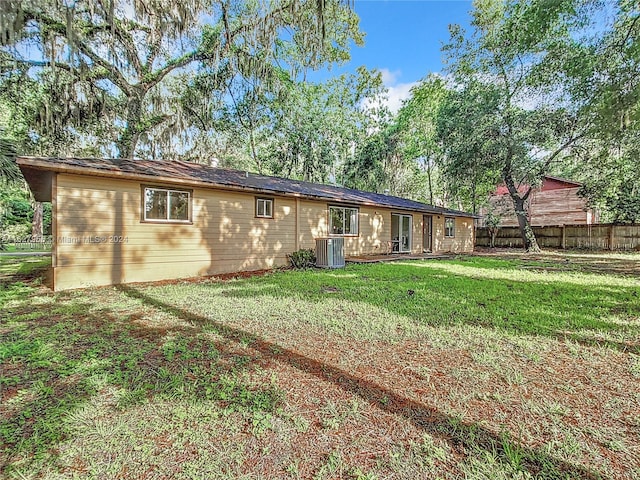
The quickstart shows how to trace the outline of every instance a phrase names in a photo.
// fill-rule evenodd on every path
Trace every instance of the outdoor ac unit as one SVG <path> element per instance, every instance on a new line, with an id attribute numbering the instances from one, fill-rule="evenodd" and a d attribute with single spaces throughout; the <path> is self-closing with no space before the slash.
<path id="1" fill-rule="evenodd" d="M 322 268 L 341 268 L 345 266 L 344 247 L 344 238 L 340 237 L 333 238 L 316 238 L 316 266 Z"/>

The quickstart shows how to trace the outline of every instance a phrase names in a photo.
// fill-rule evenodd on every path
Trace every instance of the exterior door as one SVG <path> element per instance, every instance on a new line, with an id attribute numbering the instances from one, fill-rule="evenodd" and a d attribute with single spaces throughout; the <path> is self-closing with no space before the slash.
<path id="1" fill-rule="evenodd" d="M 392 214 L 392 243 L 394 252 L 405 253 L 411 252 L 412 234 L 412 216 L 408 215 Z"/>
<path id="2" fill-rule="evenodd" d="M 423 252 L 432 252 L 432 233 L 433 217 L 430 215 L 423 215 Z"/>

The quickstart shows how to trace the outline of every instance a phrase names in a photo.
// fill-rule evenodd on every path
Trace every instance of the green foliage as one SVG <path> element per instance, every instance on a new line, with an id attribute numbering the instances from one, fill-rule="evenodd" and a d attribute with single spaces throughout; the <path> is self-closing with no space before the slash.
<path id="1" fill-rule="evenodd" d="M 25 237 L 31 234 L 33 214 L 33 204 L 28 191 L 24 185 L 19 184 L 15 184 L 6 187 L 0 191 L 0 232 L 1 236 L 0 241 L 10 238 L 20 238 Z M 51 204 L 43 204 L 43 230 L 45 234 L 49 232 L 51 228 Z"/>
<path id="2" fill-rule="evenodd" d="M 589 201 L 591 205 L 600 209 L 602 221 L 631 222 L 640 220 L 639 204 L 640 182 L 637 165 L 640 140 L 640 79 L 637 74 L 640 63 L 640 13 L 637 8 L 637 2 L 621 0 L 609 5 L 606 16 L 599 4 L 585 5 L 581 11 L 577 10 L 576 18 L 582 18 L 586 31 L 578 42 L 566 42 L 563 49 L 557 51 L 556 61 L 553 65 L 558 81 L 565 85 L 574 108 L 583 113 L 588 120 L 588 134 L 573 151 L 569 162 L 559 168 L 559 172 L 566 172 L 584 183 L 583 194 Z M 598 34 L 593 36 L 594 23 Z"/>
<path id="3" fill-rule="evenodd" d="M 24 197 L 23 195 L 18 196 L 16 195 L 11 196 L 7 195 L 2 195 L 7 199 L 3 199 L 3 205 L 5 210 L 5 214 L 2 219 L 2 225 L 28 224 L 32 221 L 33 211 L 29 199 Z"/>
<path id="4" fill-rule="evenodd" d="M 436 125 L 436 135 L 441 143 L 443 152 L 440 163 L 442 174 L 447 180 L 446 188 L 450 196 L 457 198 L 470 210 L 475 213 L 499 181 L 501 168 L 501 151 L 502 147 L 498 132 L 505 128 L 499 124 L 500 110 L 500 92 L 493 86 L 470 80 L 460 89 L 452 91 L 443 99 Z M 519 152 L 524 155 L 524 141 L 520 145 Z"/>
<path id="5" fill-rule="evenodd" d="M 24 118 L 25 131 L 53 154 L 88 151 L 109 155 L 175 158 L 211 155 L 211 143 L 203 140 L 211 134 L 217 142 L 215 106 L 235 104 L 234 94 L 239 90 L 262 94 L 276 94 L 281 73 L 280 64 L 288 64 L 296 78 L 307 69 L 347 60 L 350 42 L 363 43 L 357 18 L 347 2 L 287 2 L 278 0 L 266 3 L 248 1 L 213 3 L 200 0 L 184 0 L 177 9 L 163 2 L 144 4 L 117 1 L 105 4 L 82 0 L 68 4 L 47 0 L 42 2 L 9 2 L 3 9 L 0 28 L 3 33 L 2 54 L 12 68 L 7 68 L 2 83 L 6 100 L 13 105 L 16 118 Z M 184 102 L 185 85 L 191 89 L 198 86 L 200 76 L 215 80 L 205 88 L 196 88 L 195 102 Z"/>
<path id="6" fill-rule="evenodd" d="M 340 182 L 342 164 L 353 158 L 353 148 L 364 140 L 367 131 L 375 121 L 374 114 L 362 106 L 364 102 L 372 102 L 381 95 L 383 89 L 380 75 L 360 67 L 355 75 L 342 75 L 329 80 L 324 83 L 294 82 L 290 80 L 282 85 L 277 96 L 251 99 L 248 105 L 244 102 L 237 102 L 237 108 L 228 119 L 234 129 L 239 125 L 249 134 L 249 144 L 246 148 L 251 152 L 253 167 L 264 172 L 286 177 L 321 182 Z"/>
<path id="7" fill-rule="evenodd" d="M 316 257 L 314 249 L 301 249 L 297 251 L 287 255 L 291 266 L 295 269 L 306 269 L 315 267 L 316 261 Z"/>
<path id="8" fill-rule="evenodd" d="M 404 158 L 416 164 L 419 170 L 416 174 L 425 177 L 425 190 L 420 196 L 430 204 L 445 204 L 446 189 L 453 193 L 453 189 L 448 187 L 448 177 L 442 175 L 441 168 L 444 157 L 443 146 L 437 135 L 437 127 L 441 114 L 442 107 L 449 93 L 443 79 L 431 74 L 412 89 L 411 96 L 404 104 L 398 113 L 397 119 L 400 141 L 400 149 Z"/>
<path id="9" fill-rule="evenodd" d="M 15 162 L 16 151 L 14 142 L 4 137 L 3 132 L 1 129 L 2 125 L 0 122 L 0 142 L 0 185 L 15 183 L 22 179 L 22 175 Z"/>
<path id="10" fill-rule="evenodd" d="M 605 164 L 594 165 L 594 169 L 601 172 L 601 176 L 596 176 L 594 172 L 590 173 L 579 193 L 588 199 L 591 205 L 601 210 L 601 221 L 609 221 L 615 223 L 640 223 L 640 179 L 634 166 L 630 170 L 626 168 L 634 163 L 625 161 L 618 169 L 608 170 L 609 166 Z"/>
<path id="11" fill-rule="evenodd" d="M 450 64 L 449 69 L 460 93 L 443 130 L 450 164 L 449 173 L 462 180 L 474 172 L 499 176 L 509 190 L 520 225 L 525 248 L 534 251 L 539 249 L 523 207 L 531 191 L 530 187 L 539 183 L 543 175 L 548 174 L 553 165 L 565 160 L 575 147 L 593 132 L 595 113 L 587 100 L 595 95 L 592 84 L 580 75 L 570 75 L 564 65 L 577 65 L 573 62 L 558 63 L 558 58 L 566 58 L 567 52 L 573 51 L 576 38 L 583 39 L 586 32 L 597 30 L 590 19 L 591 8 L 583 9 L 581 0 L 556 1 L 551 9 L 545 0 L 528 2 L 484 0 L 474 5 L 472 32 L 468 35 L 458 27 L 452 29 L 451 41 L 445 48 Z M 578 70 L 583 72 L 588 64 L 582 64 Z M 465 148 L 469 140 L 472 148 Z"/>
<path id="12" fill-rule="evenodd" d="M 363 142 L 359 146 L 354 157 L 345 162 L 343 177 L 345 186 L 358 189 L 377 192 L 387 190 L 394 194 L 399 194 L 402 189 L 397 180 L 405 166 L 403 158 L 398 153 L 398 128 L 392 124 L 380 131 L 371 135 Z"/>
<path id="13" fill-rule="evenodd" d="M 490 247 L 493 248 L 495 247 L 495 240 L 499 230 L 502 219 L 500 214 L 490 205 L 484 217 L 484 223 L 490 236 Z"/>

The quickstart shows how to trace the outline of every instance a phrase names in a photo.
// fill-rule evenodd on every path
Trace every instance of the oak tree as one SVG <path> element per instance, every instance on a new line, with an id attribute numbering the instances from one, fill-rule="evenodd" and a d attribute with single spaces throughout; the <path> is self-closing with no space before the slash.
<path id="1" fill-rule="evenodd" d="M 97 142 L 103 152 L 122 157 L 149 156 L 153 151 L 177 153 L 192 147 L 191 140 L 200 126 L 180 99 L 182 89 L 200 73 L 206 72 L 209 78 L 207 97 L 199 97 L 199 104 L 217 106 L 216 98 L 224 97 L 228 84 L 238 76 L 255 78 L 268 83 L 279 54 L 284 50 L 294 52 L 291 62 L 301 69 L 317 66 L 345 55 L 349 40 L 358 36 L 357 19 L 347 3 L 321 0 L 276 0 L 268 2 L 255 2 L 239 0 L 184 0 L 177 2 L 146 0 L 80 0 L 73 2 L 61 2 L 57 0 L 10 1 L 0 3 L 2 54 L 2 73 L 33 77 L 50 87 L 43 111 L 43 122 L 51 130 L 72 132 L 73 141 L 83 137 L 85 144 Z"/>

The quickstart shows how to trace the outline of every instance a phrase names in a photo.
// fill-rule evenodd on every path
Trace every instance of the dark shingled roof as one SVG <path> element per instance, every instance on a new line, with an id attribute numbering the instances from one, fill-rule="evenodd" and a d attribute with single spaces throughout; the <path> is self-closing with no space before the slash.
<path id="1" fill-rule="evenodd" d="M 236 170 L 217 168 L 191 162 L 119 159 L 75 158 L 20 157 L 17 162 L 31 185 L 30 178 L 34 178 L 34 171 L 64 172 L 98 176 L 136 178 L 149 182 L 163 182 L 215 187 L 238 190 L 286 195 L 350 204 L 378 206 L 434 214 L 456 216 L 477 217 L 472 214 L 455 210 L 446 209 L 398 197 L 346 188 L 262 175 Z"/>

